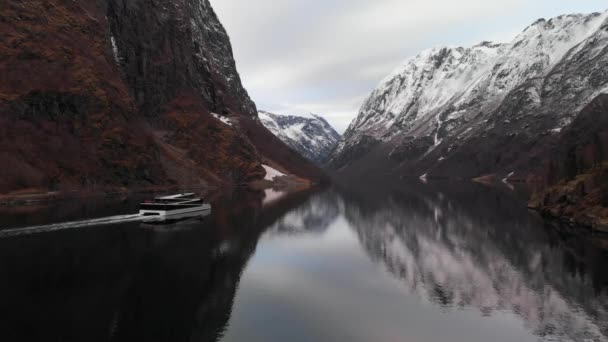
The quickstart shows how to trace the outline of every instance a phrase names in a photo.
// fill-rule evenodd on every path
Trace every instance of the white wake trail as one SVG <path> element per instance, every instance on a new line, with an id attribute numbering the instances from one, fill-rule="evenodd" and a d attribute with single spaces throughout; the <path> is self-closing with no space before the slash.
<path id="1" fill-rule="evenodd" d="M 133 214 L 131 215 L 121 215 L 95 219 L 86 220 L 52 224 L 11 229 L 0 230 L 0 238 L 34 234 L 39 233 L 50 232 L 94 226 L 110 225 L 128 222 L 142 221 L 148 218 L 138 214 Z"/>

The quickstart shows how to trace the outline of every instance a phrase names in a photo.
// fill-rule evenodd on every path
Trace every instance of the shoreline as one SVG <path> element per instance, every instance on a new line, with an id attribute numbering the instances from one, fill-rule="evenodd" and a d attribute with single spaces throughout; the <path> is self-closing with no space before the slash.
<path id="1" fill-rule="evenodd" d="M 198 185 L 193 187 L 179 186 L 153 187 L 147 188 L 130 188 L 99 190 L 80 190 L 60 191 L 38 192 L 12 193 L 0 195 L 0 206 L 16 206 L 54 202 L 77 199 L 126 196 L 138 194 L 147 194 L 172 190 L 177 192 L 180 189 L 203 190 L 201 192 L 208 193 L 218 189 L 213 187 L 203 187 Z"/>
<path id="2" fill-rule="evenodd" d="M 528 209 L 537 213 L 546 221 L 550 223 L 558 223 L 569 227 L 574 231 L 580 231 L 584 233 L 588 233 L 602 235 L 608 237 L 608 227 L 603 223 L 604 219 L 593 217 L 588 217 L 585 219 L 579 219 L 573 216 L 553 213 L 551 209 L 535 207 L 535 206 L 529 204 Z"/>
<path id="3" fill-rule="evenodd" d="M 594 232 L 608 233 L 608 201 L 606 177 L 608 170 L 608 165 L 605 164 L 601 166 L 579 174 L 574 178 L 570 180 L 565 180 L 543 190 L 537 191 L 528 203 L 528 207 L 537 211 L 545 217 L 554 218 L 569 224 L 574 224 L 587 227 Z"/>
<path id="4" fill-rule="evenodd" d="M 45 192 L 41 189 L 25 189 L 5 194 L 0 194 L 0 207 L 22 206 L 78 199 L 103 198 L 126 196 L 131 196 L 141 194 L 152 194 L 162 192 L 198 191 L 202 195 L 207 196 L 213 193 L 238 190 L 263 191 L 269 189 L 280 191 L 299 191 L 313 188 L 319 185 L 311 181 L 291 176 L 286 176 L 272 181 L 262 180 L 240 185 L 214 186 L 207 186 L 199 184 L 190 186 L 184 185 L 156 186 L 152 187 L 132 188 L 123 188 L 91 189 L 60 191 L 47 191 Z"/>

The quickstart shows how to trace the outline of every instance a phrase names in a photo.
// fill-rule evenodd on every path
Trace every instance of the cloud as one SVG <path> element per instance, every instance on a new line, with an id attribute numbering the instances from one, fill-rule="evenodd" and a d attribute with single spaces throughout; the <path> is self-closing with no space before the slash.
<path id="1" fill-rule="evenodd" d="M 508 40 L 539 17 L 572 12 L 573 6 L 584 11 L 597 4 L 597 10 L 602 10 L 601 0 L 592 0 L 560 5 L 548 0 L 535 1 L 517 0 L 490 1 L 484 0 L 277 0 L 211 0 L 213 6 L 230 34 L 238 68 L 245 86 L 260 109 L 279 110 L 283 113 L 316 112 L 324 116 L 342 132 L 356 114 L 364 99 L 383 78 L 407 58 L 424 49 L 439 45 L 472 45 L 480 41 L 497 38 L 503 41 Z"/>

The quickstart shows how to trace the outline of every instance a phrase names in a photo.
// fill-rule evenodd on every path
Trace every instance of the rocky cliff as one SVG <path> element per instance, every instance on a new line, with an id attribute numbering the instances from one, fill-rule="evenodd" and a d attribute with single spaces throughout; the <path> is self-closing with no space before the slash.
<path id="1" fill-rule="evenodd" d="M 67 0 L 34 0 L 25 2 L 10 0 L 1 4 L 0 30 L 3 37 L 0 43 L 0 158 L 7 166 L 0 171 L 0 193 L 28 188 L 71 189 L 180 184 L 241 184 L 265 177 L 261 161 L 277 163 L 298 176 L 316 180 L 324 177 L 319 170 L 297 155 L 265 129 L 259 121 L 256 108 L 241 84 L 232 55 L 229 38 L 207 0 L 84 0 L 76 2 Z"/>
<path id="2" fill-rule="evenodd" d="M 308 117 L 289 115 L 278 115 L 260 110 L 259 117 L 264 126 L 282 141 L 300 154 L 318 165 L 323 165 L 327 160 L 333 150 L 340 140 L 340 136 L 330 124 L 322 117 L 312 114 Z"/>
<path id="3" fill-rule="evenodd" d="M 608 74 L 605 67 L 608 61 L 608 12 L 585 15 L 565 15 L 547 20 L 541 19 L 529 26 L 510 43 L 500 44 L 484 42 L 470 48 L 444 47 L 427 50 L 412 58 L 385 79 L 362 106 L 360 113 L 346 132 L 343 141 L 335 151 L 330 164 L 342 174 L 359 178 L 369 174 L 390 172 L 398 176 L 471 178 L 492 175 L 500 179 L 529 180 L 545 173 L 545 161 L 563 129 L 569 126 L 584 107 L 600 94 L 608 92 Z"/>
<path id="4" fill-rule="evenodd" d="M 593 229 L 608 232 L 608 95 L 602 95 L 594 99 L 560 135 L 545 168 L 547 173 L 542 178 L 547 182 L 540 185 L 530 202 L 530 206 L 549 216 L 560 218 L 587 226 Z"/>

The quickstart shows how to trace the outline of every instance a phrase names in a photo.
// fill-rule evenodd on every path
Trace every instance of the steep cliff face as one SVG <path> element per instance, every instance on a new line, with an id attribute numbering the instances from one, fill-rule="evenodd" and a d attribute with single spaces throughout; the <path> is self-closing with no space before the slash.
<path id="1" fill-rule="evenodd" d="M 28 2 L 10 1 L 2 3 L 0 26 L 4 38 L 0 41 L 0 117 L 1 123 L 0 152 L 1 160 L 9 165 L 0 172 L 0 192 L 36 187 L 44 189 L 181 184 L 240 184 L 265 177 L 260 163 L 266 158 L 282 165 L 292 173 L 307 178 L 320 179 L 323 174 L 298 156 L 289 156 L 290 150 L 277 140 L 273 142 L 274 149 L 258 143 L 260 137 L 273 136 L 259 123 L 255 106 L 242 86 L 235 65 L 228 37 L 207 0 L 85 0 L 76 2 L 67 0 L 33 0 Z"/>
<path id="2" fill-rule="evenodd" d="M 546 173 L 542 179 L 546 181 L 536 192 L 529 205 L 547 215 L 560 218 L 565 218 L 601 231 L 608 232 L 608 95 L 602 95 L 594 99 L 560 135 L 545 169 Z"/>
<path id="3" fill-rule="evenodd" d="M 278 115 L 263 111 L 259 111 L 259 117 L 264 126 L 282 141 L 300 154 L 318 165 L 323 165 L 327 160 L 333 150 L 340 140 L 340 136 L 330 124 L 326 120 L 319 116 L 312 114 L 307 117 L 288 115 Z"/>
<path id="4" fill-rule="evenodd" d="M 438 48 L 426 51 L 411 59 L 382 82 L 364 104 L 358 117 L 345 133 L 345 138 L 333 155 L 331 165 L 345 173 L 358 171 L 372 159 L 398 174 L 412 176 L 464 177 L 470 178 L 492 174 L 505 177 L 524 179 L 530 174 L 543 172 L 536 169 L 561 130 L 568 126 L 584 106 L 599 94 L 608 90 L 608 77 L 605 66 L 608 61 L 608 12 L 585 15 L 567 15 L 547 20 L 542 19 L 527 28 L 510 43 L 504 44 L 482 43 L 471 48 Z"/>
<path id="5" fill-rule="evenodd" d="M 167 177 L 156 157 L 159 151 L 151 142 L 151 138 L 143 134 L 134 120 L 135 104 L 113 61 L 110 43 L 105 36 L 107 25 L 104 11 L 93 2 L 53 1 L 15 1 L 2 2 L 0 26 L 3 38 L 0 42 L 0 78 L 0 130 L 0 152 L 3 165 L 0 178 L 0 192 L 32 187 L 75 187 L 109 183 L 142 183 L 167 181 Z"/>
<path id="6" fill-rule="evenodd" d="M 133 91 L 136 102 L 143 114 L 150 116 L 158 115 L 162 105 L 170 102 L 177 96 L 191 92 L 202 99 L 209 111 L 222 114 L 236 113 L 251 117 L 256 116 L 256 108 L 243 88 L 237 71 L 228 36 L 207 0 L 178 0 L 174 1 L 152 0 L 108 0 L 107 10 L 110 29 L 107 33 L 112 44 L 115 61 L 124 73 L 129 86 Z"/>

